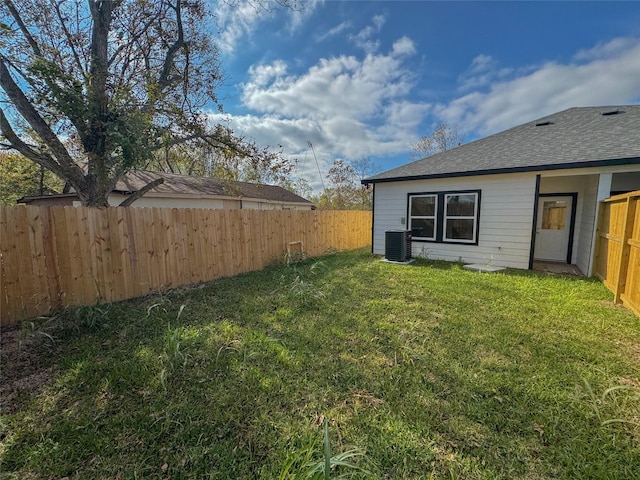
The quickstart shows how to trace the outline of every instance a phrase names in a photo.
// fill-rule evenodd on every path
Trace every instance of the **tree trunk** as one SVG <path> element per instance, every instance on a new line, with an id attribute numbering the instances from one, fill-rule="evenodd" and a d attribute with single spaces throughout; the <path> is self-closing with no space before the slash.
<path id="1" fill-rule="evenodd" d="M 86 187 L 81 189 L 75 189 L 83 206 L 98 207 L 104 207 L 109 206 L 108 201 L 108 196 L 114 186 L 112 183 L 107 177 L 90 172 L 84 177 Z"/>

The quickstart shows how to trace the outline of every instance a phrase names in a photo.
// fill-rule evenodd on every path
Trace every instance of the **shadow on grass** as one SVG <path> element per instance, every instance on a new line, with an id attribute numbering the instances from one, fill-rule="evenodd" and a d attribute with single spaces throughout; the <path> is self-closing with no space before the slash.
<path id="1" fill-rule="evenodd" d="M 83 478 L 130 477 L 277 478 L 288 456 L 311 445 L 321 454 L 321 419 L 330 418 L 332 442 L 340 450 L 352 443 L 366 449 L 374 473 L 387 478 L 455 477 L 468 478 L 624 478 L 638 459 L 631 430 L 602 428 L 579 386 L 584 377 L 598 390 L 609 386 L 610 375 L 632 377 L 634 371 L 611 346 L 621 336 L 640 338 L 623 312 L 603 318 L 604 307 L 592 304 L 585 324 L 569 315 L 585 307 L 580 295 L 603 295 L 599 284 L 567 282 L 533 273 L 478 274 L 444 262 L 416 262 L 409 268 L 383 264 L 364 252 L 352 252 L 281 266 L 162 295 L 113 305 L 105 322 L 79 328 L 73 313 L 61 323 L 51 360 L 57 367 L 56 379 L 6 420 L 8 426 L 0 454 L 0 468 L 18 478 L 64 476 Z M 629 414 L 622 404 L 602 407 L 604 415 Z"/>

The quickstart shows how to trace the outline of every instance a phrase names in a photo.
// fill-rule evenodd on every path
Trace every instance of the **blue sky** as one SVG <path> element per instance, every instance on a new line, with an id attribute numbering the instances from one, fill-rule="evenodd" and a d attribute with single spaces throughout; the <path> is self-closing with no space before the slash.
<path id="1" fill-rule="evenodd" d="M 640 103 L 640 2 L 473 2 L 323 1 L 302 1 L 298 10 L 280 9 L 270 13 L 243 2 L 232 4 L 221 2 L 215 9 L 221 31 L 217 39 L 227 83 L 220 93 L 225 115 L 211 114 L 214 120 L 227 122 L 237 131 L 264 145 L 282 145 L 284 154 L 298 160 L 298 173 L 318 189 L 321 182 L 307 142 L 312 141 L 323 175 L 335 159 L 350 161 L 368 157 L 383 171 L 408 162 L 411 144 L 444 120 L 460 128 L 467 142 L 570 107 Z"/>

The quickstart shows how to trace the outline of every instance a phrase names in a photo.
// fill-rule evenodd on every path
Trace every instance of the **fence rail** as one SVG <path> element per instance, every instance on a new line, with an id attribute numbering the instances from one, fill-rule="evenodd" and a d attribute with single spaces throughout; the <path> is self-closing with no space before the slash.
<path id="1" fill-rule="evenodd" d="M 614 294 L 614 301 L 622 304 L 640 316 L 640 190 L 630 193 L 611 197 L 601 202 L 598 223 L 595 264 L 595 273 Z"/>
<path id="2" fill-rule="evenodd" d="M 358 248 L 370 244 L 372 212 L 350 211 L 278 211 L 139 208 L 21 207 L 0 207 L 0 324 L 11 324 L 23 319 L 45 314 L 65 306 L 94 304 L 97 300 L 108 302 L 137 297 L 153 292 L 260 269 L 285 257 L 289 242 L 301 242 L 307 255 L 316 256 L 333 249 L 341 250 Z"/>

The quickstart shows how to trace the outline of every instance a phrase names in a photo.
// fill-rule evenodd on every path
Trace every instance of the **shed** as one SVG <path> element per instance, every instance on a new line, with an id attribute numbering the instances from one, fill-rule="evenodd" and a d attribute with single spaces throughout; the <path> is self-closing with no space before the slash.
<path id="1" fill-rule="evenodd" d="M 251 209 L 274 210 L 310 210 L 315 208 L 312 202 L 279 186 L 242 182 L 226 181 L 208 177 L 199 177 L 167 173 L 135 170 L 129 172 L 118 182 L 108 197 L 109 204 L 115 207 L 129 196 L 153 181 L 162 178 L 163 182 L 146 193 L 131 205 L 135 207 L 204 208 L 215 209 Z M 17 202 L 33 205 L 80 205 L 76 193 L 63 194 L 23 197 Z"/>

